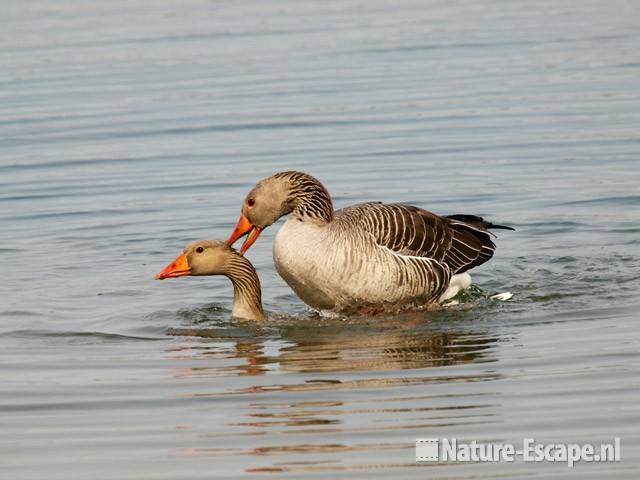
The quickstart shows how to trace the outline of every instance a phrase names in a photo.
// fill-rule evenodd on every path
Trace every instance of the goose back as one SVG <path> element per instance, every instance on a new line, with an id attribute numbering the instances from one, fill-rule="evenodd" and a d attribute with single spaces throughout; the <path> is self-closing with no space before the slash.
<path id="1" fill-rule="evenodd" d="M 487 228 L 493 225 L 476 216 L 465 215 L 446 217 L 440 216 L 414 206 L 402 204 L 386 204 L 379 202 L 373 202 L 354 205 L 335 212 L 335 222 L 341 225 L 343 230 L 363 229 L 373 236 L 377 244 L 386 247 L 399 255 L 431 258 L 447 266 L 453 274 L 462 273 L 489 260 L 493 255 L 496 247 Z"/>

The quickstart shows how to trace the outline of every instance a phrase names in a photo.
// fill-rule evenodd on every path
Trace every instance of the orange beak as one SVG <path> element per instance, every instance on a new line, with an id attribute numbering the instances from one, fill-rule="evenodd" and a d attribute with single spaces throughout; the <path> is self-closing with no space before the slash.
<path id="1" fill-rule="evenodd" d="M 168 265 L 160 272 L 155 277 L 158 281 L 166 278 L 170 278 L 191 275 L 191 270 L 186 256 L 183 252 L 172 262 Z"/>
<path id="2" fill-rule="evenodd" d="M 234 230 L 226 243 L 232 246 L 238 239 L 247 234 L 249 234 L 247 238 L 244 242 L 240 250 L 240 254 L 244 254 L 253 244 L 257 240 L 261 233 L 262 229 L 251 224 L 249 220 L 242 213 Z"/>

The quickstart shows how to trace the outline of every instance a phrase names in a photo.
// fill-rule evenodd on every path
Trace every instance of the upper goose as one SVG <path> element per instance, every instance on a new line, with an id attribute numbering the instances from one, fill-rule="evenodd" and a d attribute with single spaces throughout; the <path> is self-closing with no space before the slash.
<path id="1" fill-rule="evenodd" d="M 295 171 L 279 172 L 259 182 L 246 196 L 239 221 L 227 242 L 231 245 L 244 234 L 249 234 L 240 251 L 241 255 L 254 243 L 262 231 L 284 215 L 291 214 L 277 234 L 273 246 L 273 257 L 277 271 L 304 302 L 315 308 L 351 313 L 364 310 L 373 311 L 421 306 L 451 298 L 461 289 L 470 286 L 470 276 L 464 272 L 489 260 L 496 249 L 487 228 L 512 228 L 492 224 L 472 215 L 439 216 L 414 206 L 400 204 L 364 203 L 334 211 L 330 195 L 324 186 L 311 175 Z"/>
<path id="2" fill-rule="evenodd" d="M 188 245 L 182 253 L 155 276 L 157 280 L 190 275 L 226 275 L 231 281 L 234 288 L 234 298 L 232 310 L 232 317 L 258 320 L 264 320 L 265 316 L 262 308 L 260 283 L 256 272 L 249 260 L 239 254 L 226 243 L 221 241 L 201 240 Z"/>

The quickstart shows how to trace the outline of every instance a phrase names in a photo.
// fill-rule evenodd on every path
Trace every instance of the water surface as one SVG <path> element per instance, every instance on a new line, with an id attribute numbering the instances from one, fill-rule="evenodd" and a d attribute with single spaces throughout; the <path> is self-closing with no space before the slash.
<path id="1" fill-rule="evenodd" d="M 15 479 L 91 478 L 165 479 L 258 476 L 269 478 L 570 478 L 638 478 L 640 251 L 640 52 L 639 8 L 636 2 L 411 1 L 389 2 L 79 2 L 4 2 L 0 43 L 0 250 L 3 271 L 0 286 L 0 463 L 4 477 Z M 230 321 L 231 287 L 225 278 L 186 278 L 156 283 L 152 276 L 194 238 L 226 238 L 234 225 L 244 195 L 256 180 L 283 169 L 302 169 L 322 179 L 339 207 L 367 200 L 404 201 L 442 214 L 471 213 L 514 226 L 517 232 L 500 232 L 496 258 L 471 273 L 486 294 L 510 290 L 515 298 L 503 303 L 481 300 L 473 308 L 355 320 L 321 318 L 306 308 L 274 271 L 270 249 L 278 224 L 266 231 L 248 255 L 260 272 L 269 319 L 263 326 Z M 524 436 L 550 442 L 606 443 L 621 436 L 623 462 L 608 465 L 514 464 L 416 464 L 413 443 L 418 437 L 520 443 Z"/>

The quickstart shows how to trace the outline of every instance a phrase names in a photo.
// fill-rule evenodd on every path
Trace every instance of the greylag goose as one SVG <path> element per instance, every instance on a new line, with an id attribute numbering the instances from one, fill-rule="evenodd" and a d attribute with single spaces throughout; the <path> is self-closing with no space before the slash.
<path id="1" fill-rule="evenodd" d="M 256 241 L 262 231 L 281 217 L 290 214 L 288 219 L 278 232 L 273 245 L 273 257 L 277 271 L 303 301 L 317 310 L 330 310 L 346 313 L 392 311 L 443 302 L 471 284 L 468 270 L 485 262 L 493 256 L 495 246 L 487 229 L 493 228 L 514 229 L 490 223 L 479 217 L 471 215 L 440 216 L 410 205 L 374 202 L 359 204 L 334 211 L 330 194 L 316 178 L 302 172 L 288 171 L 275 174 L 258 182 L 245 198 L 237 225 L 227 241 L 231 245 L 244 235 L 249 234 L 240 250 L 241 255 Z"/>
<path id="2" fill-rule="evenodd" d="M 232 310 L 232 317 L 257 320 L 264 320 L 265 316 L 262 308 L 260 283 L 256 272 L 252 264 L 243 256 L 223 241 L 201 240 L 188 245 L 182 253 L 155 276 L 159 280 L 184 276 L 225 275 L 230 279 L 234 288 L 234 298 Z"/>

